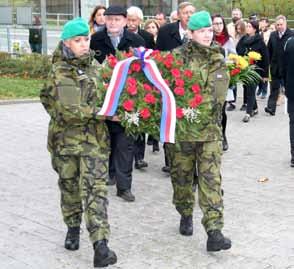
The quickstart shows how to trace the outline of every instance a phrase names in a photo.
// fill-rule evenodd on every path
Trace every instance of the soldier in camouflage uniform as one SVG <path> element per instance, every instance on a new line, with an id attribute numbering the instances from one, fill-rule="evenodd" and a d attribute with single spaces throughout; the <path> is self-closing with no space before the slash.
<path id="1" fill-rule="evenodd" d="M 109 137 L 108 130 L 103 117 L 97 114 L 99 110 L 96 106 L 99 93 L 96 89 L 98 76 L 96 71 L 98 67 L 92 64 L 93 54 L 89 49 L 89 28 L 87 22 L 80 17 L 65 24 L 62 34 L 62 39 L 54 53 L 52 68 L 47 82 L 40 95 L 41 101 L 50 116 L 48 139 L 48 149 L 51 154 L 53 167 L 60 177 L 58 183 L 61 193 L 61 208 L 64 221 L 68 228 L 65 244 L 65 249 L 74 250 L 79 249 L 79 235 L 83 209 L 87 229 L 94 247 L 94 267 L 102 267 L 115 263 L 117 259 L 115 253 L 108 248 L 107 244 L 109 236 L 109 226 L 107 216 L 107 189 L 106 182 L 108 171 L 109 145 Z"/>
<path id="2" fill-rule="evenodd" d="M 229 77 L 227 73 L 221 48 L 212 43 L 213 34 L 211 24 L 211 19 L 209 13 L 205 11 L 195 13 L 190 17 L 188 27 L 191 32 L 191 40 L 173 52 L 179 54 L 195 73 L 202 85 L 201 93 L 203 98 L 203 105 L 206 109 L 205 118 L 200 116 L 199 121 L 192 123 L 186 131 L 177 128 L 176 133 L 176 143 L 167 145 L 169 157 L 171 161 L 171 178 L 174 192 L 173 197 L 173 202 L 177 210 L 181 214 L 180 229 L 182 235 L 193 235 L 193 223 L 192 218 L 195 196 L 192 188 L 196 163 L 198 172 L 198 193 L 199 205 L 203 213 L 202 223 L 208 235 L 207 246 L 207 251 L 218 251 L 222 249 L 229 249 L 231 246 L 231 241 L 223 236 L 221 230 L 223 227 L 223 203 L 221 191 L 221 176 L 220 172 L 222 149 L 222 134 L 221 127 L 222 107 L 224 103 L 229 82 Z"/>

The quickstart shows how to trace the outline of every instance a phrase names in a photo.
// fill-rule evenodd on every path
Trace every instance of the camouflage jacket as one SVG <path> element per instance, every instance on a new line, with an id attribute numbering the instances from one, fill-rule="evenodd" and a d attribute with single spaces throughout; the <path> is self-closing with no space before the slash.
<path id="1" fill-rule="evenodd" d="M 191 123 L 184 130 L 181 128 L 177 128 L 176 133 L 176 141 L 213 141 L 222 139 L 221 125 L 222 113 L 222 109 L 226 96 L 229 83 L 229 77 L 222 52 L 222 48 L 213 44 L 211 47 L 205 47 L 193 41 L 189 41 L 182 46 L 176 49 L 174 53 L 178 54 L 182 57 L 184 61 L 194 73 L 197 77 L 197 81 L 201 87 L 201 94 L 203 98 L 202 106 L 201 110 L 206 112 L 201 115 L 200 113 L 198 122 Z"/>
<path id="2" fill-rule="evenodd" d="M 90 156 L 95 157 L 101 154 L 109 154 L 109 136 L 107 127 L 101 117 L 96 114 L 100 110 L 95 106 L 98 98 L 97 84 L 96 79 L 98 78 L 96 72 L 98 66 L 94 67 L 93 56 L 94 55 L 90 54 L 77 58 L 69 54 L 61 42 L 53 54 L 52 67 L 46 83 L 41 91 L 40 96 L 41 101 L 44 107 L 50 116 L 49 130 L 48 135 L 48 149 L 51 153 L 59 155 L 67 155 Z"/>

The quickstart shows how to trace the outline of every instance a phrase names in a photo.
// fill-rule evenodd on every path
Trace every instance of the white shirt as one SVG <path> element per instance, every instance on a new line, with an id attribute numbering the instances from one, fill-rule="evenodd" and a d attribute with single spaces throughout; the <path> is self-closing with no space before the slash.
<path id="1" fill-rule="evenodd" d="M 186 38 L 188 34 L 187 30 L 184 30 L 181 25 L 181 22 L 179 22 L 179 33 L 182 41 L 185 36 Z"/>

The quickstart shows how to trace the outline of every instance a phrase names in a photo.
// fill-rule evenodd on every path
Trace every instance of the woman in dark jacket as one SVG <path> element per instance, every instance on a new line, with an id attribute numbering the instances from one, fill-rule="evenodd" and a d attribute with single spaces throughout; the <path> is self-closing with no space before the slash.
<path id="1" fill-rule="evenodd" d="M 255 62 L 258 68 L 256 70 L 263 80 L 264 81 L 268 80 L 268 76 L 269 60 L 268 51 L 263 39 L 259 33 L 259 28 L 258 21 L 249 21 L 246 26 L 246 35 L 241 38 L 237 45 L 236 49 L 238 54 L 243 56 L 247 54 L 251 51 L 258 52 L 261 56 L 261 60 Z M 246 113 L 243 119 L 243 122 L 249 122 L 250 118 L 258 113 L 257 107 L 256 96 L 256 90 L 258 83 L 249 83 L 251 84 L 244 85 L 247 99 L 247 104 Z"/>

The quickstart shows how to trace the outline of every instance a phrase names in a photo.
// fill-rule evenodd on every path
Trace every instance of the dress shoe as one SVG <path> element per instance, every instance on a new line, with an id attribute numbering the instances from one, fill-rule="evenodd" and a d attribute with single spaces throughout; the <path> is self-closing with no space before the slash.
<path id="1" fill-rule="evenodd" d="M 140 169 L 148 167 L 148 163 L 143 160 L 137 160 L 139 161 L 135 162 L 135 167 L 136 169 Z"/>
<path id="2" fill-rule="evenodd" d="M 64 245 L 65 248 L 72 251 L 77 250 L 79 249 L 80 233 L 80 227 L 68 227 L 68 231 L 66 237 Z"/>
<path id="3" fill-rule="evenodd" d="M 162 167 L 161 171 L 162 169 L 162 172 L 166 173 L 170 173 L 170 167 L 169 166 L 166 166 Z"/>
<path id="4" fill-rule="evenodd" d="M 268 113 L 273 116 L 275 115 L 275 112 L 269 108 L 267 107 L 264 108 L 264 109 L 266 113 Z"/>
<path id="5" fill-rule="evenodd" d="M 153 152 L 159 152 L 160 151 L 158 142 L 156 143 L 154 143 L 153 146 Z"/>
<path id="6" fill-rule="evenodd" d="M 112 186 L 116 184 L 116 178 L 114 177 L 109 177 L 108 182 L 107 180 L 106 185 Z"/>
<path id="7" fill-rule="evenodd" d="M 261 99 L 265 99 L 267 95 L 266 93 L 262 93 L 260 97 Z"/>
<path id="8" fill-rule="evenodd" d="M 226 110 L 228 111 L 232 111 L 235 110 L 236 106 L 232 103 L 229 103 L 229 105 Z"/>
<path id="9" fill-rule="evenodd" d="M 229 147 L 226 136 L 224 136 L 223 139 L 222 143 L 223 151 L 227 151 Z"/>
<path id="10" fill-rule="evenodd" d="M 123 190 L 125 191 L 118 190 L 117 192 L 117 196 L 120 197 L 126 201 L 131 202 L 135 201 L 135 197 L 132 193 L 131 190 Z"/>
<path id="11" fill-rule="evenodd" d="M 245 104 L 243 104 L 240 109 L 240 111 L 246 111 L 247 107 L 247 105 Z"/>
<path id="12" fill-rule="evenodd" d="M 207 247 L 207 251 L 211 251 L 213 252 L 215 251 L 226 250 L 231 248 L 231 240 L 225 237 L 224 236 L 221 232 L 220 230 L 212 230 L 208 232 Z"/>
<path id="13" fill-rule="evenodd" d="M 179 231 L 180 233 L 181 234 L 185 236 L 191 236 L 193 233 L 193 221 L 192 216 L 181 216 Z"/>
<path id="14" fill-rule="evenodd" d="M 250 121 L 250 115 L 249 114 L 245 114 L 245 115 L 242 120 L 242 121 L 246 123 Z"/>
<path id="15" fill-rule="evenodd" d="M 93 246 L 94 248 L 94 268 L 101 267 L 107 267 L 108 265 L 112 265 L 116 263 L 117 261 L 117 257 L 114 251 L 110 250 L 107 245 L 107 240 L 98 240 L 100 241 L 96 241 Z"/>

